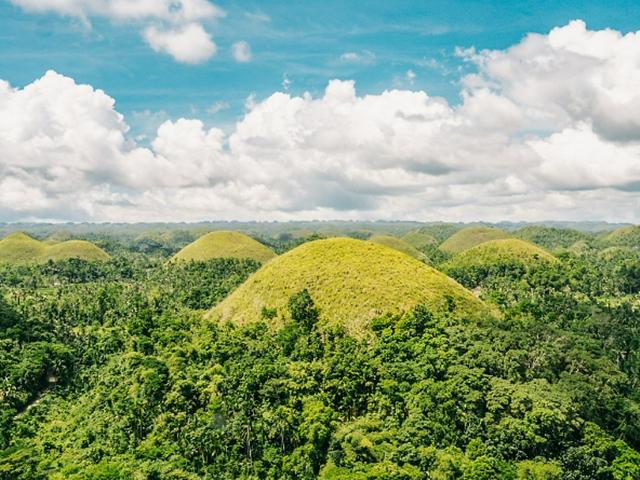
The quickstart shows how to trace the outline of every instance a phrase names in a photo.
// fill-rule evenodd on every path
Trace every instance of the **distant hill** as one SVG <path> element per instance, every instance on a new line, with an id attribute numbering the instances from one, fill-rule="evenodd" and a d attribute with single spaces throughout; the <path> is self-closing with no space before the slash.
<path id="1" fill-rule="evenodd" d="M 264 263 L 277 255 L 269 248 L 250 237 L 242 233 L 233 231 L 215 231 L 204 235 L 178 252 L 172 259 L 173 261 L 180 260 L 188 261 L 190 260 L 203 261 L 216 258 L 225 258 L 252 259 Z"/>
<path id="2" fill-rule="evenodd" d="M 402 241 L 403 240 L 419 250 L 425 248 L 432 248 L 437 247 L 439 243 L 437 239 L 433 236 L 418 229 L 419 230 L 414 230 L 407 233 L 402 237 Z"/>
<path id="3" fill-rule="evenodd" d="M 405 241 L 396 237 L 385 235 L 375 235 L 368 240 L 381 245 L 383 245 L 401 252 L 421 261 L 426 261 L 427 257 L 421 252 L 413 246 Z"/>
<path id="4" fill-rule="evenodd" d="M 367 330 L 369 321 L 376 316 L 389 312 L 398 312 L 410 309 L 418 304 L 424 304 L 437 313 L 453 309 L 455 317 L 470 318 L 491 312 L 488 307 L 462 286 L 442 273 L 407 255 L 381 245 L 370 242 L 344 238 L 334 238 L 306 243 L 284 254 L 265 265 L 234 292 L 210 312 L 209 317 L 221 321 L 229 321 L 242 324 L 259 320 L 266 308 L 275 314 L 274 322 L 279 325 L 286 320 L 288 314 L 286 306 L 290 296 L 307 288 L 320 311 L 321 321 L 342 323 L 353 335 L 361 335 Z"/>
<path id="5" fill-rule="evenodd" d="M 456 255 L 443 266 L 445 271 L 461 268 L 497 266 L 503 264 L 519 264 L 525 266 L 533 266 L 545 263 L 554 262 L 558 262 L 555 257 L 543 249 L 531 243 L 519 239 L 511 238 L 488 241 L 468 249 Z"/>
<path id="6" fill-rule="evenodd" d="M 511 236 L 502 230 L 492 227 L 481 226 L 477 227 L 469 227 L 455 233 L 440 245 L 440 249 L 445 252 L 452 254 L 458 253 L 480 244 L 488 241 L 508 238 Z"/>
<path id="7" fill-rule="evenodd" d="M 0 263 L 14 264 L 37 263 L 41 263 L 50 260 L 54 261 L 75 258 L 90 261 L 104 261 L 109 259 L 109 255 L 97 246 L 89 242 L 78 240 L 71 240 L 62 242 L 48 241 L 43 242 L 32 238 L 21 232 L 14 232 L 0 241 Z"/>
<path id="8" fill-rule="evenodd" d="M 640 248 L 640 225 L 634 225 L 632 226 L 626 226 L 618 229 L 605 236 L 602 241 L 605 245 L 614 246 L 618 246 L 635 247 Z"/>
<path id="9" fill-rule="evenodd" d="M 539 226 L 527 226 L 513 232 L 513 236 L 536 244 L 550 250 L 561 248 L 568 248 L 577 242 L 592 240 L 595 236 L 589 233 L 567 228 L 563 228 Z"/>

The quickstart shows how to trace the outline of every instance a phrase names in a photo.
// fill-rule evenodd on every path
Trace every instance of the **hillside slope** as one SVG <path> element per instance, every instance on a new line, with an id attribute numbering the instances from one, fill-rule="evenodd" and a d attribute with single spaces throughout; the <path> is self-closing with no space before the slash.
<path id="1" fill-rule="evenodd" d="M 86 241 L 76 240 L 71 240 L 58 243 L 51 241 L 46 241 L 42 242 L 32 238 L 21 232 L 14 232 L 0 241 L 0 263 L 15 264 L 42 263 L 51 260 L 55 261 L 76 258 L 88 261 L 104 261 L 110 258 L 108 254 L 94 244 Z"/>

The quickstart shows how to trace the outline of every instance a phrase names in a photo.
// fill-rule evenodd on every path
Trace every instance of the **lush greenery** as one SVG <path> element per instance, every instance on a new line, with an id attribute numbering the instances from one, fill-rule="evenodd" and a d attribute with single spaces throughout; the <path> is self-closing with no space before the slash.
<path id="1" fill-rule="evenodd" d="M 431 298 L 418 295 L 405 305 L 403 285 L 432 285 L 443 276 L 408 256 L 369 242 L 335 239 L 307 243 L 261 267 L 257 261 L 230 258 L 196 262 L 166 262 L 176 243 L 144 253 L 124 239 L 95 238 L 111 246 L 112 259 L 100 263 L 72 259 L 41 264 L 0 265 L 0 480 L 197 479 L 379 479 L 640 480 L 640 248 L 631 246 L 608 248 L 596 242 L 585 254 L 561 253 L 555 262 L 484 262 L 482 270 L 462 264 L 450 274 L 498 311 L 480 308 L 481 316 L 471 317 L 454 295 L 463 288 L 436 292 L 450 308 L 438 308 Z M 277 294 L 282 303 L 265 305 L 253 322 L 219 323 L 202 317 L 206 310 L 258 285 Z M 366 336 L 350 329 L 350 318 L 362 322 L 353 306 L 376 300 L 375 315 L 368 320 Z M 277 241 L 283 251 L 301 240 L 281 237 Z M 333 276 L 326 289 L 320 288 L 323 278 Z"/>

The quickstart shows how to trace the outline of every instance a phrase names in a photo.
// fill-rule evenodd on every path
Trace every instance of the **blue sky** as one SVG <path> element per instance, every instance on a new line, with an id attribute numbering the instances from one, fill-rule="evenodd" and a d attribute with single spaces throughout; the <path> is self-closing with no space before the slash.
<path id="1" fill-rule="evenodd" d="M 637 0 L 597 1 L 325 1 L 93 0 L 0 0 L 0 205 L 0 220 L 191 221 L 203 220 L 370 219 L 474 221 L 599 220 L 640 222 L 640 5 Z"/>
<path id="2" fill-rule="evenodd" d="M 455 103 L 459 101 L 459 69 L 471 68 L 454 55 L 455 47 L 502 49 L 517 42 L 528 32 L 546 32 L 575 18 L 583 18 L 591 29 L 611 28 L 626 32 L 639 28 L 640 3 L 636 1 L 529 1 L 355 1 L 217 1 L 227 16 L 212 22 L 208 28 L 218 46 L 218 53 L 205 63 L 196 66 L 180 64 L 168 56 L 156 53 L 142 41 L 138 26 L 131 22 L 116 22 L 103 18 L 91 18 L 91 28 L 84 27 L 79 20 L 51 13 L 30 13 L 5 1 L 0 0 L 0 76 L 15 86 L 24 86 L 51 69 L 104 90 L 117 100 L 117 108 L 136 132 L 147 122 L 155 126 L 165 115 L 141 116 L 133 112 L 164 112 L 170 117 L 197 116 L 209 124 L 226 125 L 235 121 L 244 111 L 244 101 L 252 92 L 259 99 L 281 89 L 285 76 L 291 83 L 289 89 L 294 95 L 307 91 L 318 95 L 332 78 L 356 80 L 359 93 L 377 93 L 390 88 L 421 89 Z M 248 41 L 253 53 L 252 61 L 244 64 L 235 63 L 230 53 L 230 45 L 239 40 Z M 340 59 L 349 51 L 365 56 L 369 60 L 353 64 Z M 416 74 L 412 83 L 405 77 L 408 69 Z M 223 108 L 214 113 L 208 108 L 217 102 Z"/>

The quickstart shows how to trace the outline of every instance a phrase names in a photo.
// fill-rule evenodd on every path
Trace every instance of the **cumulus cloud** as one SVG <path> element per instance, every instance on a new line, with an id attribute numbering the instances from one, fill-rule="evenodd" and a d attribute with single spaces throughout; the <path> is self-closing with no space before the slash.
<path id="1" fill-rule="evenodd" d="M 143 36 L 147 42 L 155 51 L 169 54 L 176 60 L 183 63 L 196 64 L 201 63 L 214 55 L 217 49 L 211 37 L 204 29 L 201 25 L 193 23 L 175 29 L 161 30 L 152 25 L 144 31 Z"/>
<path id="2" fill-rule="evenodd" d="M 250 46 L 247 42 L 243 41 L 239 41 L 232 45 L 232 53 L 233 57 L 237 62 L 241 63 L 245 63 L 250 62 L 252 58 L 252 54 Z"/>
<path id="3" fill-rule="evenodd" d="M 395 218 L 467 220 L 609 219 L 640 222 L 640 146 L 635 117 L 620 108 L 624 99 L 632 105 L 638 94 L 632 79 L 640 75 L 639 35 L 608 31 L 591 32 L 580 22 L 573 22 L 543 35 L 529 35 L 516 45 L 502 51 L 459 51 L 478 71 L 463 78 L 460 106 L 424 92 L 395 89 L 372 95 L 359 95 L 354 81 L 332 80 L 320 96 L 277 92 L 263 99 L 248 98 L 245 114 L 227 134 L 196 119 L 167 120 L 162 123 L 145 147 L 130 139 L 125 119 L 114 109 L 114 100 L 102 92 L 51 71 L 20 90 L 0 81 L 0 214 L 5 218 L 43 218 L 117 220 L 284 219 L 301 218 Z"/>
<path id="4" fill-rule="evenodd" d="M 193 64 L 205 61 L 216 53 L 216 47 L 210 35 L 205 29 L 203 23 L 224 16 L 224 11 L 206 0 L 8 0 L 28 12 L 39 13 L 51 12 L 80 19 L 89 27 L 91 17 L 105 17 L 115 21 L 130 21 L 146 24 L 141 34 L 153 50 L 171 55 L 176 61 Z"/>

